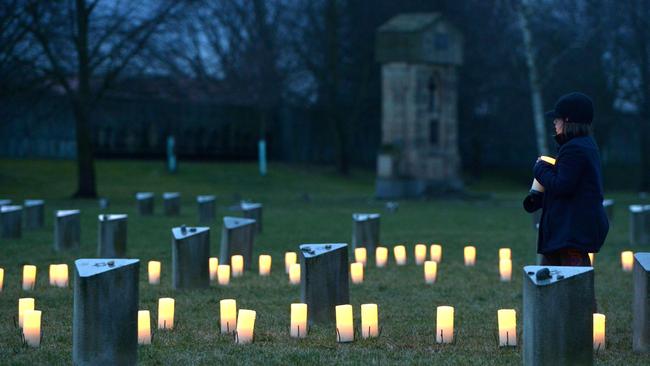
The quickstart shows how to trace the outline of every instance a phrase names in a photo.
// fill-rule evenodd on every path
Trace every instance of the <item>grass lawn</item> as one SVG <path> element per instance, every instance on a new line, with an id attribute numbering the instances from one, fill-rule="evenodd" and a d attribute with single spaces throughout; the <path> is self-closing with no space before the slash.
<path id="1" fill-rule="evenodd" d="M 497 345 L 497 310 L 503 307 L 517 309 L 519 337 L 522 329 L 522 265 L 535 264 L 535 239 L 529 215 L 521 209 L 521 200 L 528 187 L 504 182 L 489 184 L 480 181 L 467 188 L 479 198 L 401 201 L 398 213 L 386 213 L 382 202 L 373 200 L 374 175 L 370 172 L 356 173 L 348 180 L 334 175 L 330 169 L 271 164 L 268 177 L 258 177 L 255 164 L 227 163 L 181 163 L 178 175 L 167 175 L 162 162 L 124 161 L 99 161 L 97 165 L 99 193 L 112 201 L 108 213 L 128 213 L 128 257 L 140 259 L 140 309 L 150 309 L 155 323 L 158 297 L 176 298 L 176 328 L 169 332 L 155 332 L 153 345 L 139 348 L 139 361 L 143 364 L 330 364 L 335 363 L 520 365 L 522 348 L 500 349 Z M 0 364 L 71 364 L 73 290 L 48 287 L 47 266 L 52 263 L 67 263 L 72 271 L 75 258 L 95 256 L 97 239 L 97 216 L 100 211 L 96 200 L 69 200 L 77 181 L 73 161 L 0 160 L 0 197 L 20 202 L 26 198 L 46 199 L 46 226 L 43 230 L 25 231 L 21 240 L 0 240 L 0 267 L 5 269 L 4 289 L 0 294 Z M 336 344 L 334 326 L 315 326 L 304 341 L 289 338 L 289 311 L 291 302 L 300 302 L 299 286 L 289 286 L 282 255 L 302 243 L 351 242 L 352 212 L 381 212 L 381 242 L 390 247 L 399 243 L 407 244 L 409 265 L 397 268 L 392 257 L 387 268 L 379 269 L 369 264 L 363 285 L 349 285 L 356 323 L 360 324 L 360 303 L 378 303 L 382 333 L 378 339 L 358 340 L 350 344 Z M 171 287 L 171 227 L 182 224 L 195 225 L 197 219 L 196 194 L 218 195 L 218 220 L 211 225 L 211 254 L 218 255 L 222 216 L 230 214 L 226 208 L 238 199 L 249 199 L 264 203 L 264 231 L 255 241 L 255 256 L 266 252 L 274 258 L 271 278 L 260 277 L 253 271 L 231 281 L 231 286 L 192 291 L 174 291 Z M 619 253 L 629 248 L 627 204 L 640 201 L 633 193 L 607 191 L 607 197 L 617 199 L 614 222 L 604 248 L 596 257 L 596 289 L 599 311 L 607 315 L 607 349 L 595 356 L 596 364 L 649 364 L 650 357 L 632 353 L 632 275 L 621 271 Z M 235 346 L 231 337 L 219 335 L 219 299 L 237 298 L 239 308 L 257 310 L 254 345 Z M 79 254 L 57 253 L 52 250 L 54 209 L 81 209 L 82 247 Z M 36 308 L 43 311 L 43 343 L 39 349 L 22 348 L 14 321 L 19 297 L 36 297 Z M 432 286 L 424 284 L 422 267 L 413 264 L 413 245 L 418 242 L 443 244 L 443 260 L 438 269 L 438 281 Z M 439 305 L 455 306 L 455 343 L 450 345 L 435 344 L 435 308 Z M 139 217 L 135 211 L 134 192 L 151 190 L 157 194 L 154 217 Z M 498 277 L 498 250 L 501 246 L 513 248 L 513 282 L 501 283 Z M 180 191 L 183 205 L 180 217 L 163 217 L 160 194 L 165 191 Z M 38 265 L 37 287 L 32 293 L 20 290 L 22 264 Z M 147 284 L 146 262 L 152 259 L 163 261 L 160 286 Z M 469 242 L 477 247 L 477 265 L 471 268 L 463 266 L 463 246 Z"/>

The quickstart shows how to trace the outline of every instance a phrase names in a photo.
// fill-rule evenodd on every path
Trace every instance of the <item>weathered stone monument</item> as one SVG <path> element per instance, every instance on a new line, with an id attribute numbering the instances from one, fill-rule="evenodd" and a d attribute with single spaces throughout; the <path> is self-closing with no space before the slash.
<path id="1" fill-rule="evenodd" d="M 308 305 L 308 311 L 309 323 L 335 323 L 335 305 L 349 304 L 349 278 L 348 245 L 343 243 L 333 243 L 331 244 L 300 244 L 301 288 L 301 302 Z"/>
<path id="2" fill-rule="evenodd" d="M 630 241 L 633 246 L 645 246 L 650 245 L 650 205 L 629 205 L 629 212 L 630 218 L 629 229 Z"/>
<path id="3" fill-rule="evenodd" d="M 80 246 L 80 236 L 81 232 L 80 225 L 80 210 L 60 210 L 56 212 L 54 230 L 54 248 L 56 251 L 73 250 L 78 250 Z"/>
<path id="4" fill-rule="evenodd" d="M 369 253 L 374 253 L 375 249 L 379 244 L 380 224 L 380 214 L 374 213 L 356 213 L 352 215 L 353 221 L 353 227 L 352 244 L 353 248 L 365 247 Z"/>
<path id="5" fill-rule="evenodd" d="M 650 352 L 650 293 L 649 289 L 650 281 L 650 253 L 646 252 L 642 253 L 636 253 L 633 272 L 634 284 L 633 317 L 633 350 L 636 352 Z"/>
<path id="6" fill-rule="evenodd" d="M 2 238 L 19 239 L 22 235 L 22 214 L 23 210 L 22 206 L 16 205 L 5 205 L 0 207 L 0 234 Z"/>
<path id="7" fill-rule="evenodd" d="M 73 320 L 73 365 L 133 365 L 137 364 L 138 330 L 137 318 L 139 302 L 139 259 L 77 259 L 75 265 Z"/>
<path id="8" fill-rule="evenodd" d="M 243 217 L 255 220 L 255 232 L 259 234 L 262 232 L 262 213 L 263 205 L 260 203 L 241 202 L 240 207 L 242 211 Z"/>
<path id="9" fill-rule="evenodd" d="M 592 267 L 528 266 L 524 266 L 523 303 L 523 365 L 593 365 L 593 317 L 595 300 L 594 289 L 594 273 Z"/>
<path id="10" fill-rule="evenodd" d="M 128 216 L 125 214 L 100 214 L 98 218 L 98 240 L 97 255 L 101 258 L 122 258 L 126 256 L 127 236 L 127 220 Z"/>
<path id="11" fill-rule="evenodd" d="M 210 227 L 191 227 L 181 226 L 172 229 L 172 284 L 174 289 L 208 288 L 210 283 L 209 272 L 210 242 Z"/>
<path id="12" fill-rule="evenodd" d="M 24 201 L 25 227 L 28 229 L 36 229 L 44 227 L 44 201 L 35 199 L 29 199 Z"/>
<path id="13" fill-rule="evenodd" d="M 153 215 L 154 209 L 154 196 L 153 192 L 137 192 L 136 195 L 137 209 L 139 214 L 143 216 Z"/>
<path id="14" fill-rule="evenodd" d="M 412 197 L 462 188 L 458 143 L 457 90 L 457 68 L 463 62 L 462 33 L 439 13 L 398 14 L 378 28 L 376 43 L 376 60 L 382 64 L 382 144 L 377 160 L 376 196 L 380 198 Z"/>
<path id="15" fill-rule="evenodd" d="M 216 215 L 216 197 L 213 195 L 198 195 L 197 198 L 198 209 L 199 223 L 204 224 L 208 224 L 212 223 L 215 219 Z"/>
<path id="16" fill-rule="evenodd" d="M 251 268 L 254 243 L 254 239 L 256 234 L 255 220 L 246 218 L 228 217 L 223 217 L 223 223 L 221 239 L 219 264 L 230 264 L 232 255 L 242 255 L 244 259 L 244 269 L 246 270 Z"/>
<path id="17" fill-rule="evenodd" d="M 175 216 L 180 214 L 180 193 L 176 192 L 163 192 L 163 198 L 164 214 L 168 216 Z"/>

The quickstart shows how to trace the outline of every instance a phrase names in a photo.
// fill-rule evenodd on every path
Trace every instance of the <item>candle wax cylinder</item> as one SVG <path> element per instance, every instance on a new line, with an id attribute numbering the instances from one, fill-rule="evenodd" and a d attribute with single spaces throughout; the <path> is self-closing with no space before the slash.
<path id="1" fill-rule="evenodd" d="M 516 319 L 516 311 L 513 309 L 499 309 L 498 312 L 499 341 L 499 346 L 503 347 L 506 346 L 517 346 Z"/>
<path id="2" fill-rule="evenodd" d="M 158 315 L 158 329 L 173 329 L 174 323 L 174 308 L 175 302 L 173 298 L 159 298 Z"/>
<path id="3" fill-rule="evenodd" d="M 621 254 L 621 259 L 622 267 L 623 271 L 627 272 L 631 272 L 633 268 L 634 257 L 632 251 L 623 251 Z"/>
<path id="4" fill-rule="evenodd" d="M 436 314 L 436 343 L 449 343 L 453 342 L 454 334 L 454 308 L 450 306 L 438 306 Z"/>
<path id="5" fill-rule="evenodd" d="M 594 350 L 604 350 L 606 345 L 606 317 L 604 314 L 594 313 L 593 316 L 593 346 Z"/>
<path id="6" fill-rule="evenodd" d="M 37 268 L 33 265 L 24 265 L 23 268 L 23 279 L 22 286 L 23 290 L 33 290 L 35 285 Z"/>
<path id="7" fill-rule="evenodd" d="M 231 258 L 231 265 L 232 277 L 239 277 L 243 275 L 244 271 L 244 259 L 242 255 L 233 255 Z"/>
<path id="8" fill-rule="evenodd" d="M 307 312 L 308 310 L 307 304 L 303 303 L 291 303 L 291 315 L 290 336 L 294 338 L 306 338 L 308 330 L 307 326 L 308 322 Z"/>
<path id="9" fill-rule="evenodd" d="M 366 266 L 367 260 L 367 252 L 366 248 L 355 248 L 354 252 L 355 256 L 355 261 L 359 263 L 362 263 L 363 266 Z"/>
<path id="10" fill-rule="evenodd" d="M 435 283 L 437 276 L 437 262 L 433 261 L 425 261 L 424 266 L 424 271 L 425 283 L 430 284 L 431 284 Z"/>
<path id="11" fill-rule="evenodd" d="M 442 246 L 439 244 L 432 244 L 430 247 L 430 254 L 431 260 L 440 263 L 442 259 Z"/>
<path id="12" fill-rule="evenodd" d="M 381 268 L 386 266 L 388 261 L 388 248 L 384 247 L 377 247 L 376 250 L 375 259 L 376 263 L 376 267 Z"/>
<path id="13" fill-rule="evenodd" d="M 262 276 L 269 276 L 271 272 L 272 258 L 270 255 L 260 255 L 258 260 L 259 270 L 259 275 Z"/>
<path id="14" fill-rule="evenodd" d="M 54 264 L 49 266 L 49 274 L 50 278 L 49 279 L 50 285 L 58 287 L 68 287 L 68 268 L 67 264 Z"/>
<path id="15" fill-rule="evenodd" d="M 426 245 L 422 244 L 417 244 L 414 249 L 415 260 L 417 265 L 421 265 L 425 262 L 427 253 L 427 249 Z"/>
<path id="16" fill-rule="evenodd" d="M 297 262 L 297 254 L 294 252 L 286 252 L 285 255 L 285 270 L 287 274 L 289 274 L 290 268 L 291 265 Z"/>
<path id="17" fill-rule="evenodd" d="M 394 247 L 394 254 L 396 262 L 397 265 L 400 266 L 405 265 L 407 260 L 406 254 L 406 250 L 405 246 L 401 245 L 399 245 Z"/>
<path id="18" fill-rule="evenodd" d="M 335 307 L 336 319 L 337 342 L 341 343 L 346 342 L 351 342 L 354 340 L 353 317 L 353 310 L 352 305 L 346 304 L 348 305 L 338 305 Z"/>
<path id="19" fill-rule="evenodd" d="M 588 253 L 588 255 L 590 259 L 590 263 L 592 267 L 594 266 L 595 258 L 595 253 Z"/>
<path id="20" fill-rule="evenodd" d="M 227 285 L 229 284 L 230 276 L 230 265 L 219 265 L 218 268 L 218 281 L 219 285 Z"/>
<path id="21" fill-rule="evenodd" d="M 464 258 L 465 266 L 473 266 L 475 265 L 476 257 L 476 248 L 473 246 L 466 246 L 464 249 Z"/>
<path id="22" fill-rule="evenodd" d="M 35 299 L 33 298 L 20 298 L 18 302 L 18 323 L 20 328 L 24 327 L 23 326 L 24 320 L 24 315 L 26 311 L 33 310 L 35 309 Z"/>
<path id="23" fill-rule="evenodd" d="M 138 344 L 143 345 L 147 345 L 151 344 L 151 333 L 150 316 L 150 312 L 147 310 L 139 310 L 138 313 Z"/>
<path id="24" fill-rule="evenodd" d="M 220 301 L 220 323 L 221 333 L 224 334 L 231 333 L 235 330 L 237 322 L 237 307 L 235 299 L 224 299 Z"/>
<path id="25" fill-rule="evenodd" d="M 378 317 L 378 308 L 377 304 L 361 304 L 361 324 L 362 336 L 364 339 L 377 337 L 379 336 Z"/>
<path id="26" fill-rule="evenodd" d="M 363 283 L 364 273 L 363 263 L 356 263 L 351 263 L 350 266 L 350 273 L 351 279 L 354 284 L 358 284 Z"/>
<path id="27" fill-rule="evenodd" d="M 500 259 L 499 264 L 500 280 L 503 282 L 507 282 L 511 281 L 512 269 L 512 261 L 509 259 Z"/>
<path id="28" fill-rule="evenodd" d="M 149 284 L 156 285 L 160 283 L 161 267 L 161 262 L 157 261 L 149 261 L 148 264 L 148 278 Z"/>
<path id="29" fill-rule="evenodd" d="M 35 347 L 39 347 L 41 338 L 41 311 L 35 310 L 27 310 L 24 315 L 23 334 L 25 341 L 28 346 Z"/>
<path id="30" fill-rule="evenodd" d="M 289 280 L 290 284 L 295 285 L 296 285 L 300 284 L 301 278 L 301 272 L 300 265 L 299 263 L 295 263 L 291 265 L 289 273 Z"/>
<path id="31" fill-rule="evenodd" d="M 500 248 L 499 251 L 499 260 L 508 259 L 512 260 L 511 255 L 511 249 L 509 248 Z"/>
<path id="32" fill-rule="evenodd" d="M 216 281 L 217 279 L 217 271 L 219 263 L 218 258 L 214 257 L 210 257 L 209 260 L 209 275 L 210 281 Z"/>
<path id="33" fill-rule="evenodd" d="M 237 322 L 237 335 L 236 339 L 238 344 L 243 344 L 252 343 L 254 334 L 254 329 L 256 314 L 256 312 L 252 310 L 240 309 L 238 313 Z"/>
<path id="34" fill-rule="evenodd" d="M 4 279 L 4 269 L 2 268 L 0 268 L 0 291 L 1 293 L 3 289 Z"/>

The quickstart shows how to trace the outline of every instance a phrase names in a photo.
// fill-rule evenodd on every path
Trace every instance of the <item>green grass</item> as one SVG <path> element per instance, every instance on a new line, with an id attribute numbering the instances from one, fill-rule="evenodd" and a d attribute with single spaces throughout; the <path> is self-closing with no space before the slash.
<path id="1" fill-rule="evenodd" d="M 254 164 L 226 163 L 182 163 L 178 175 L 167 175 L 162 162 L 122 161 L 99 161 L 97 166 L 100 195 L 111 198 L 109 213 L 128 213 L 128 257 L 141 259 L 140 308 L 151 310 L 155 321 L 158 297 L 175 297 L 177 326 L 172 332 L 155 332 L 153 345 L 139 348 L 139 361 L 143 364 L 232 364 L 236 363 L 283 364 L 379 363 L 384 364 L 455 364 L 520 365 L 522 348 L 504 349 L 497 348 L 496 313 L 499 308 L 516 308 L 518 315 L 518 330 L 521 337 L 522 291 L 521 266 L 535 263 L 534 237 L 529 216 L 522 210 L 520 200 L 528 187 L 499 184 L 499 177 L 467 187 L 481 199 L 446 199 L 402 201 L 398 213 L 386 213 L 382 203 L 372 199 L 374 175 L 370 172 L 357 173 L 347 180 L 336 176 L 330 169 L 271 164 L 268 177 L 259 177 Z M 26 198 L 46 199 L 46 228 L 24 232 L 22 240 L 0 240 L 0 267 L 5 268 L 5 286 L 0 295 L 0 364 L 70 364 L 72 343 L 72 290 L 47 286 L 47 266 L 51 263 L 68 263 L 71 269 L 75 258 L 95 256 L 99 208 L 95 200 L 69 200 L 75 188 L 75 164 L 66 161 L 0 160 L 0 197 L 21 201 Z M 351 344 L 336 344 L 334 326 L 313 326 L 307 339 L 297 341 L 289 337 L 289 306 L 300 299 L 299 287 L 290 286 L 284 272 L 283 252 L 296 249 L 300 243 L 350 242 L 352 212 L 382 212 L 381 241 L 387 245 L 406 243 L 411 262 L 405 267 L 396 267 L 392 258 L 388 268 L 378 269 L 370 264 L 363 285 L 351 285 L 351 298 L 357 323 L 362 302 L 378 302 L 382 332 L 379 339 L 358 340 Z M 226 207 L 240 197 L 264 203 L 264 231 L 256 240 L 255 252 L 273 255 L 272 277 L 263 279 L 252 272 L 231 281 L 231 286 L 198 291 L 175 291 L 171 289 L 170 227 L 182 224 L 194 225 L 197 218 L 195 196 L 199 194 L 218 194 L 218 217 L 229 214 Z M 596 287 L 599 310 L 607 315 L 607 349 L 594 357 L 597 364 L 640 364 L 649 362 L 648 357 L 631 353 L 632 305 L 632 276 L 620 270 L 619 252 L 627 248 L 627 204 L 638 201 L 635 195 L 624 192 L 608 192 L 607 196 L 617 199 L 615 218 L 605 246 L 596 259 Z M 254 345 L 235 346 L 231 338 L 219 335 L 219 299 L 236 298 L 240 307 L 258 311 Z M 82 248 L 78 255 L 53 252 L 53 210 L 79 208 L 82 212 Z M 17 330 L 13 324 L 19 297 L 35 296 L 38 309 L 43 311 L 43 344 L 38 350 L 21 347 Z M 412 264 L 413 247 L 416 242 L 443 243 L 443 258 L 435 286 L 425 286 L 421 267 Z M 448 304 L 456 307 L 455 344 L 441 346 L 435 343 L 435 307 Z M 157 193 L 155 217 L 140 217 L 135 213 L 134 192 L 149 190 Z M 513 248 L 513 281 L 505 284 L 498 281 L 497 260 L 499 247 Z M 181 191 L 183 204 L 180 217 L 163 217 L 160 192 Z M 20 290 L 21 266 L 27 263 L 39 266 L 36 290 L 30 293 Z M 155 259 L 163 261 L 162 285 L 152 286 L 146 282 L 146 261 Z M 468 242 L 478 246 L 477 266 L 470 268 L 462 266 L 462 249 Z M 211 227 L 212 254 L 218 253 L 221 225 L 218 219 Z"/>

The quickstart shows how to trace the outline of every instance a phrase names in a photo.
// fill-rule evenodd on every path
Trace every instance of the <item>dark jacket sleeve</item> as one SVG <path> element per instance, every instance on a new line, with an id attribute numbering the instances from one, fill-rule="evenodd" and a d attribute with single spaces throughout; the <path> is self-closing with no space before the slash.
<path id="1" fill-rule="evenodd" d="M 542 161 L 536 163 L 534 169 L 534 176 L 544 187 L 546 192 L 553 195 L 572 195 L 576 191 L 583 167 L 584 167 L 583 161 L 584 157 L 582 156 L 578 147 L 569 145 L 564 147 L 560 152 L 557 159 L 557 164 L 554 166 Z"/>
<path id="2" fill-rule="evenodd" d="M 544 199 L 543 193 L 537 192 L 531 192 L 525 198 L 523 202 L 523 207 L 528 213 L 532 213 L 542 208 L 543 206 L 543 197 Z"/>

